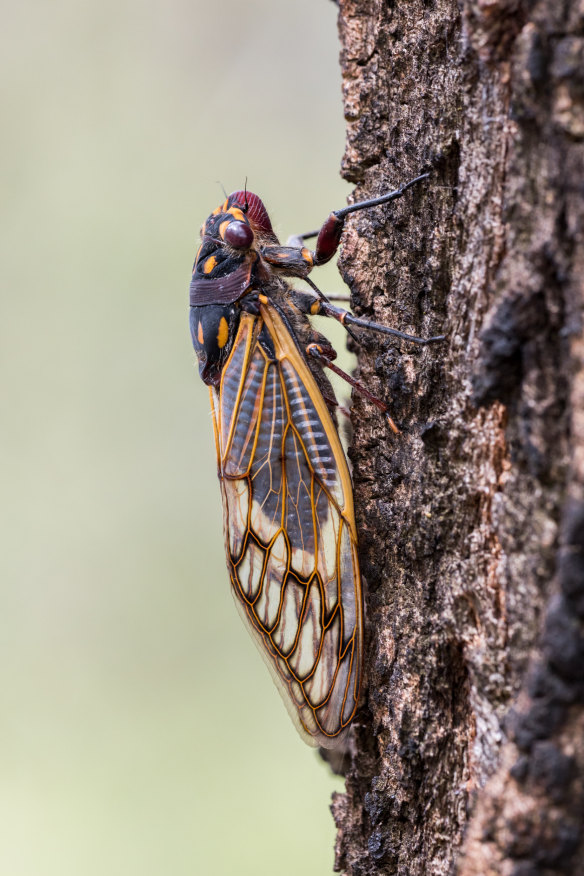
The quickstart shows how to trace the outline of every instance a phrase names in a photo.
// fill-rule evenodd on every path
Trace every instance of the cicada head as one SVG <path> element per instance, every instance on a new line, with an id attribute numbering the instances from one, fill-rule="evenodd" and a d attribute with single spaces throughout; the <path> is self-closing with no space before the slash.
<path id="1" fill-rule="evenodd" d="M 267 243 L 277 242 L 266 209 L 258 196 L 246 191 L 238 191 L 233 193 L 208 217 L 201 230 L 202 243 L 196 255 L 190 289 L 191 305 L 196 306 L 211 304 L 232 304 L 244 295 L 251 285 L 253 268 L 258 259 L 258 248 Z"/>
<path id="2" fill-rule="evenodd" d="M 234 192 L 230 195 L 225 203 L 232 207 L 239 207 L 245 215 L 256 235 L 261 238 L 268 238 L 270 243 L 278 243 L 277 238 L 274 232 L 266 209 L 260 198 L 256 195 L 246 190 Z"/>

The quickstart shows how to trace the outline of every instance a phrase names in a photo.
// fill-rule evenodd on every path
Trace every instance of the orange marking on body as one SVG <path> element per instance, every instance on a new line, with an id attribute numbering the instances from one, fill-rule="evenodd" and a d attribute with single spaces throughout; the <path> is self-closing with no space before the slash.
<path id="1" fill-rule="evenodd" d="M 203 266 L 203 270 L 205 274 L 210 274 L 217 264 L 217 260 L 215 256 L 210 256 L 205 262 Z"/>
<path id="2" fill-rule="evenodd" d="M 223 213 L 227 212 L 228 208 L 228 199 L 226 199 L 220 209 L 220 212 L 224 212 Z"/>
<path id="3" fill-rule="evenodd" d="M 245 218 L 244 214 L 240 208 L 234 206 L 225 211 L 232 215 L 236 219 L 240 221 L 245 222 Z"/>
<path id="4" fill-rule="evenodd" d="M 340 315 L 339 320 L 342 325 L 344 325 L 346 320 L 347 314 L 347 312 L 343 311 Z"/>
<path id="5" fill-rule="evenodd" d="M 387 412 L 385 415 L 387 420 L 390 427 L 394 433 L 395 434 L 401 434 L 400 430 L 399 429 L 393 420 L 389 415 Z"/>
<path id="6" fill-rule="evenodd" d="M 215 216 L 219 215 L 220 212 L 222 212 L 222 208 L 223 207 L 219 206 L 218 207 L 214 209 L 211 215 Z"/>
<path id="7" fill-rule="evenodd" d="M 313 256 L 310 250 L 304 247 L 301 251 L 301 254 L 304 261 L 311 267 L 313 266 Z"/>
<path id="8" fill-rule="evenodd" d="M 197 334 L 197 338 L 198 342 L 202 345 L 204 344 L 204 334 L 202 324 L 199 320 Z"/>
<path id="9" fill-rule="evenodd" d="M 259 301 L 264 304 L 268 304 L 269 302 L 269 300 L 267 296 L 263 294 L 260 294 L 258 297 Z"/>
<path id="10" fill-rule="evenodd" d="M 225 317 L 222 317 L 220 321 L 217 336 L 217 342 L 220 349 L 222 349 L 226 344 L 228 340 L 229 334 L 229 330 L 227 321 Z"/>
<path id="11" fill-rule="evenodd" d="M 225 220 L 220 224 L 219 229 L 219 233 L 221 238 L 224 239 L 224 236 L 225 230 L 232 220 Z"/>
<path id="12" fill-rule="evenodd" d="M 317 300 L 311 305 L 310 310 L 311 315 L 315 315 L 319 313 L 321 308 L 321 305 L 319 300 Z"/>

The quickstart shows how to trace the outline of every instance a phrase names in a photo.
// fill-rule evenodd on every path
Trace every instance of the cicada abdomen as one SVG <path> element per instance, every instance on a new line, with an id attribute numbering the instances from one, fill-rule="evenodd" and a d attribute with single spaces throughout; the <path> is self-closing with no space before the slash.
<path id="1" fill-rule="evenodd" d="M 233 595 L 239 610 L 267 664 L 297 728 L 308 744 L 334 748 L 342 741 L 358 707 L 362 681 L 363 653 L 363 604 L 351 479 L 334 418 L 335 397 L 323 367 L 333 367 L 334 349 L 310 326 L 309 315 L 317 313 L 426 344 L 422 340 L 356 318 L 319 295 L 294 291 L 285 278 L 306 278 L 313 267 L 329 260 L 338 246 L 345 217 L 349 212 L 399 197 L 416 180 L 382 198 L 332 213 L 321 228 L 314 253 L 304 247 L 304 235 L 294 239 L 294 246 L 280 246 L 262 201 L 247 191 L 234 192 L 209 217 L 201 230 L 202 242 L 195 260 L 190 292 L 192 336 L 202 379 L 209 385 L 224 514 L 225 550 Z"/>

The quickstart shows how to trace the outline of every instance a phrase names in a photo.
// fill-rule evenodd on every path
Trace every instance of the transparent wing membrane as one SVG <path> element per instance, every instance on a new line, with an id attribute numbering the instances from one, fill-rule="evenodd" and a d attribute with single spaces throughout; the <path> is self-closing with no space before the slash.
<path id="1" fill-rule="evenodd" d="M 362 604 L 350 476 L 336 429 L 313 377 L 275 307 L 262 304 L 260 317 L 244 313 L 218 389 L 211 389 L 219 468 L 224 506 L 227 559 L 235 601 L 265 659 L 299 731 L 311 745 L 336 746 L 357 709 L 362 667 Z M 263 325 L 274 349 L 273 358 L 257 340 Z"/>

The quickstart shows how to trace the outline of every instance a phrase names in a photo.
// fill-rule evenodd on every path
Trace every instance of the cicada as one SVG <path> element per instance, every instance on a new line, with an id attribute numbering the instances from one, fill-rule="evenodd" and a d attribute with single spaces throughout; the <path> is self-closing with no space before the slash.
<path id="1" fill-rule="evenodd" d="M 358 318 L 330 302 L 308 278 L 313 268 L 330 261 L 338 247 L 347 214 L 399 198 L 426 173 L 388 194 L 332 212 L 319 231 L 299 235 L 280 245 L 261 199 L 246 189 L 232 193 L 211 214 L 201 228 L 202 241 L 195 258 L 190 289 L 190 326 L 201 378 L 209 387 L 223 508 L 225 548 L 232 592 L 242 617 L 267 664 L 299 732 L 308 743 L 334 749 L 343 740 L 359 705 L 363 664 L 363 602 L 351 477 L 337 429 L 335 393 L 323 369 L 331 367 L 385 410 L 385 406 L 332 364 L 336 354 L 329 342 L 311 326 L 309 316 L 318 314 L 338 319 L 345 327 L 360 326 L 421 343 L 429 342 Z M 311 288 L 303 292 L 290 286 L 290 278 L 305 279 Z M 309 237 L 317 237 L 314 252 L 303 245 Z"/>

